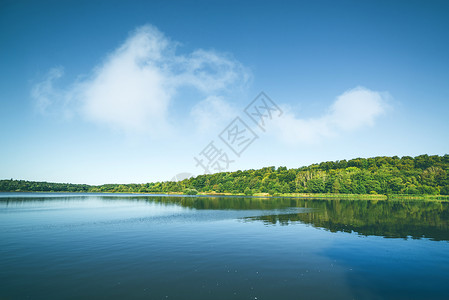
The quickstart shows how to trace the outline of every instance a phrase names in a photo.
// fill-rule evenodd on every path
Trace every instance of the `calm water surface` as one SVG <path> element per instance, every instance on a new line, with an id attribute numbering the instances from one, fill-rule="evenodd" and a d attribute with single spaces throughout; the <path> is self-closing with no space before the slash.
<path id="1" fill-rule="evenodd" d="M 0 299 L 276 299 L 449 299 L 449 203 L 416 201 L 375 201 L 272 199 L 233 197 L 187 197 L 75 194 L 17 194 L 3 193 L 0 197 Z"/>

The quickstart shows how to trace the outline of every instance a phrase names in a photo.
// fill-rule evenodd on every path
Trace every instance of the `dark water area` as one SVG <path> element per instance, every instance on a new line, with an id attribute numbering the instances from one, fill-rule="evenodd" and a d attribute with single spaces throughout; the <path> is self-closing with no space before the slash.
<path id="1" fill-rule="evenodd" d="M 413 201 L 321 200 L 316 199 L 173 196 L 142 195 L 2 193 L 0 197 L 0 299 L 449 299 L 449 202 Z"/>

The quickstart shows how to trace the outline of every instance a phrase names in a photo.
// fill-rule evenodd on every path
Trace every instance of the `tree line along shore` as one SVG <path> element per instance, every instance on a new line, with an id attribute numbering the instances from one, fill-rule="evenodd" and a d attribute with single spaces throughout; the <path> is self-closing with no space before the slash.
<path id="1" fill-rule="evenodd" d="M 347 195 L 363 195 L 368 198 L 381 199 L 387 196 L 393 198 L 402 195 L 411 198 L 424 195 L 431 197 L 449 195 L 449 155 L 442 156 L 434 155 L 422 155 L 415 157 L 405 156 L 401 157 L 395 156 L 391 157 L 357 158 L 349 160 L 329 161 L 298 168 L 287 169 L 286 167 L 266 167 L 261 169 L 219 173 L 202 175 L 180 181 L 169 181 L 138 184 L 110 184 L 98 185 L 40 182 L 10 179 L 6 180 L 0 180 L 0 191 L 5 192 L 80 192 L 103 193 L 144 193 L 229 195 L 284 196 L 303 197 L 307 196 L 332 197 L 343 197 Z"/>

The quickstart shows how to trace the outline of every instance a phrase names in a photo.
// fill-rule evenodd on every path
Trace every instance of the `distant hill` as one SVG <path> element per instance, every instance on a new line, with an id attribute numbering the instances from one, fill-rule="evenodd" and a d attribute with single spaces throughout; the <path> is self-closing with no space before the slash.
<path id="1" fill-rule="evenodd" d="M 171 181 L 140 184 L 108 184 L 97 186 L 74 184 L 39 182 L 35 182 L 19 180 L 0 180 L 0 191 L 7 192 L 15 191 L 66 192 L 110 192 L 165 193 L 175 192 L 193 194 L 197 192 L 243 194 L 250 195 L 258 193 L 266 193 L 272 195 L 294 193 L 323 193 L 346 194 L 405 194 L 418 195 L 422 194 L 439 195 L 449 195 L 449 155 L 440 156 L 421 155 L 416 157 L 388 157 L 360 158 L 327 162 L 294 169 L 267 167 L 261 169 L 201 175 L 178 182 Z"/>

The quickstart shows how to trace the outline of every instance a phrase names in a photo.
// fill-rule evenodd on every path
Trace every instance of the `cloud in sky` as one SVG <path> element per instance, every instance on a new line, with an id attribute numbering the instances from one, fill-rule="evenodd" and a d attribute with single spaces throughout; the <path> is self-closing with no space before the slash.
<path id="1" fill-rule="evenodd" d="M 31 96 L 36 100 L 36 106 L 38 110 L 42 113 L 47 113 L 50 105 L 52 105 L 53 101 L 59 97 L 59 94 L 55 88 L 53 83 L 58 79 L 63 76 L 64 71 L 62 67 L 58 67 L 50 70 L 47 75 L 47 78 L 43 81 L 39 83 L 34 86 L 31 92 Z"/>
<path id="2" fill-rule="evenodd" d="M 377 118 L 386 113 L 388 105 L 389 94 L 373 91 L 363 87 L 357 87 L 341 94 L 321 117 L 305 119 L 297 118 L 293 112 L 287 107 L 283 107 L 284 115 L 270 122 L 270 132 L 279 137 L 286 142 L 294 144 L 302 143 L 311 144 L 319 142 L 326 138 L 335 137 L 342 133 L 356 130 L 374 125 Z"/>
<path id="3" fill-rule="evenodd" d="M 222 53 L 198 49 L 186 54 L 177 54 L 178 43 L 169 39 L 155 27 L 146 25 L 136 29 L 120 46 L 105 57 L 102 63 L 94 67 L 87 76 L 73 82 L 66 87 L 58 88 L 55 83 L 64 75 L 62 66 L 49 71 L 47 78 L 35 85 L 31 93 L 40 112 L 69 115 L 78 114 L 89 121 L 127 132 L 141 132 L 155 135 L 164 134 L 169 127 L 170 119 L 169 110 L 174 101 L 185 101 L 176 97 L 184 87 L 195 90 L 200 98 L 194 99 L 190 113 L 184 114 L 193 120 L 200 132 L 213 131 L 239 113 L 225 98 L 226 93 L 244 87 L 249 80 L 250 75 L 244 66 L 230 56 Z M 284 115 L 270 123 L 273 134 L 290 143 L 315 143 L 327 138 L 373 125 L 379 116 L 386 112 L 388 94 L 373 91 L 363 87 L 357 87 L 341 94 L 322 116 L 315 118 L 299 118 L 287 107 L 283 107 Z"/>
<path id="4" fill-rule="evenodd" d="M 214 96 L 210 96 L 204 100 L 197 103 L 192 109 L 190 114 L 195 122 L 200 132 L 205 132 L 212 131 L 217 132 L 221 131 L 223 126 L 225 122 L 229 122 L 233 118 L 239 114 L 239 111 L 231 105 L 221 97 Z"/>
<path id="5" fill-rule="evenodd" d="M 123 44 L 106 57 L 102 63 L 94 68 L 87 78 L 74 82 L 65 89 L 56 89 L 53 83 L 63 75 L 62 68 L 51 69 L 45 80 L 35 85 L 31 93 L 40 111 L 48 111 L 52 109 L 61 109 L 63 105 L 69 103 L 72 108 L 88 120 L 128 132 L 143 132 L 154 133 L 162 131 L 167 128 L 168 109 L 180 88 L 185 87 L 194 88 L 207 99 L 219 99 L 220 94 L 243 85 L 249 80 L 249 73 L 240 63 L 228 55 L 220 53 L 198 49 L 187 55 L 178 55 L 175 50 L 179 44 L 170 40 L 155 27 L 147 25 L 136 29 Z"/>

